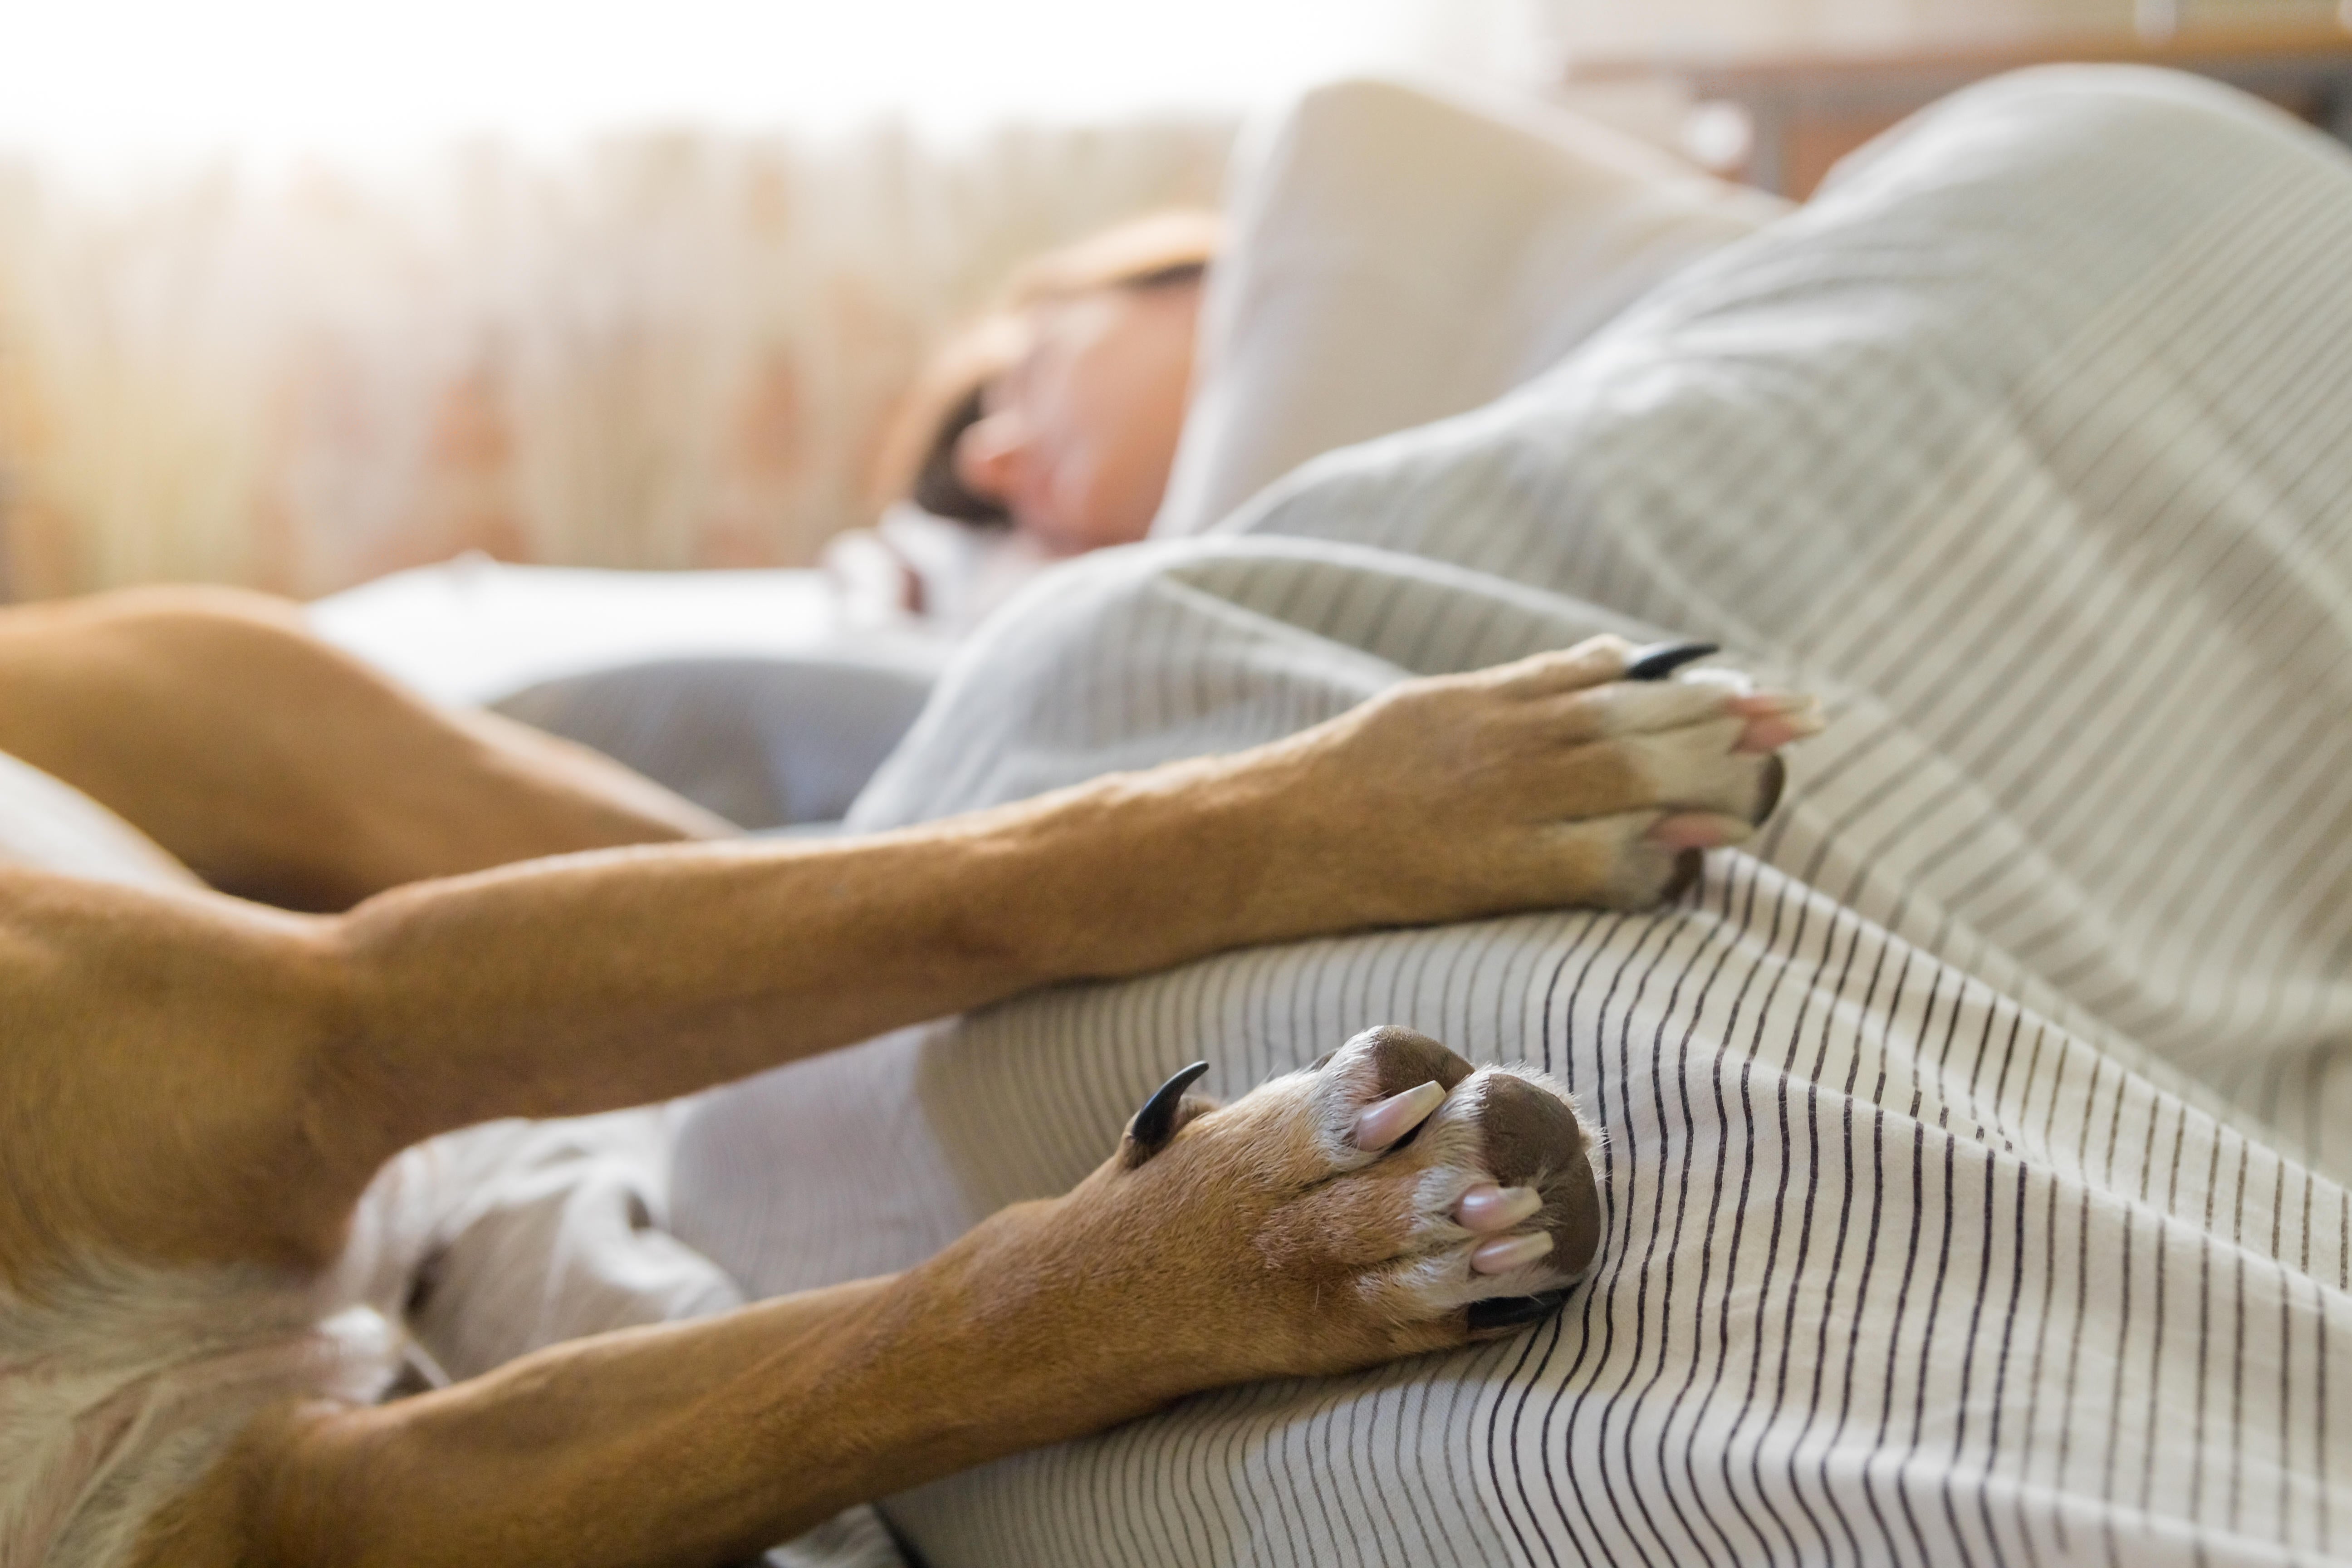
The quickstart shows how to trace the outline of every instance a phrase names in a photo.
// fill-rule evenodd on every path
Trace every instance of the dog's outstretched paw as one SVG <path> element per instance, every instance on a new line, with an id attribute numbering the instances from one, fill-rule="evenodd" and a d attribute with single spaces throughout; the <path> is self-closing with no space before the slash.
<path id="1" fill-rule="evenodd" d="M 1365 1031 L 1315 1066 L 1307 1091 L 1335 1178 L 1269 1216 L 1260 1247 L 1270 1253 L 1297 1252 L 1335 1225 L 1370 1226 L 1395 1247 L 1390 1264 L 1361 1278 L 1359 1288 L 1381 1313 L 1399 1321 L 1459 1317 L 1468 1331 L 1514 1328 L 1535 1318 L 1589 1268 L 1601 1240 L 1602 1214 L 1591 1156 L 1592 1142 L 1565 1090 L 1538 1073 L 1506 1066 L 1477 1068 L 1431 1037 L 1392 1025 Z"/>
<path id="2" fill-rule="evenodd" d="M 1224 1109 L 1186 1091 L 1201 1066 L 1179 1073 L 1137 1113 L 1116 1157 L 1073 1197 L 1098 1196 L 1154 1231 L 1151 1251 L 1182 1268 L 1183 1279 L 1152 1287 L 1193 1325 L 1222 1319 L 1210 1337 L 1221 1352 L 1244 1357 L 1243 1375 L 1329 1372 L 1513 1332 L 1553 1311 L 1597 1255 L 1604 1222 L 1587 1133 L 1564 1091 L 1539 1074 L 1505 1067 L 1476 1068 L 1435 1040 L 1400 1026 L 1367 1029 L 1308 1068 L 1272 1080 Z"/>
<path id="3" fill-rule="evenodd" d="M 1293 834 L 1307 869 L 1286 878 L 1301 907 L 1320 905 L 1322 875 L 1363 879 L 1339 902 L 1378 923 L 1417 923 L 1559 904 L 1643 910 L 1679 896 L 1698 875 L 1704 851 L 1744 844 L 1779 805 L 1788 777 L 1779 751 L 1822 731 L 1820 703 L 1805 693 L 1761 689 L 1734 668 L 1689 667 L 1707 644 L 1665 645 L 1646 650 L 1609 636 L 1492 668 L 1406 681 L 1338 719 L 1283 742 L 1304 773 L 1292 793 L 1307 815 Z M 1302 915 L 1288 929 L 1311 929 Z"/>

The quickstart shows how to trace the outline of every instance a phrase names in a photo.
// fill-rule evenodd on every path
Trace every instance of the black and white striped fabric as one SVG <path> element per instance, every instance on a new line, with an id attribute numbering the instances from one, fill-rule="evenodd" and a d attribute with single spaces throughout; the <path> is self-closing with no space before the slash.
<path id="1" fill-rule="evenodd" d="M 971 649 L 852 818 L 872 827 L 982 805 L 1113 768 L 1255 742 L 1316 721 L 1410 673 L 1473 668 L 1625 625 L 1717 638 L 1748 667 L 1830 698 L 1831 731 L 1792 753 L 1790 792 L 1754 854 L 1723 855 L 1679 907 L 1640 916 L 1568 911 L 1238 952 L 1133 983 L 1062 989 L 774 1074 L 701 1104 L 678 1145 L 672 1195 L 680 1235 L 761 1293 L 906 1265 L 1004 1201 L 1063 1189 L 1102 1158 L 1139 1099 L 1174 1064 L 1206 1057 L 1230 1095 L 1377 1022 L 1410 1023 L 1476 1058 L 1532 1061 L 1569 1082 L 1597 1125 L 1608 1230 L 1599 1268 L 1559 1317 L 1506 1342 L 1341 1380 L 1246 1387 L 903 1495 L 887 1511 L 934 1565 L 2313 1563 L 2352 1551 L 2352 158 L 2255 104 L 2180 78 L 2088 69 L 2032 73 L 1962 94 L 1855 163 L 1811 208 L 1685 274 L 1549 378 L 1479 414 L 1334 455 L 1261 499 L 1225 538 L 1098 557 L 1040 584 Z"/>

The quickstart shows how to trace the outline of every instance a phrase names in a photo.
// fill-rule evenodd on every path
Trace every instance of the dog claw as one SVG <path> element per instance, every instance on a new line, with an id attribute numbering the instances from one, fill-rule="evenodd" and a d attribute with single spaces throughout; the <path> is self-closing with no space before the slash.
<path id="1" fill-rule="evenodd" d="M 1741 842 L 1752 837 L 1751 825 L 1737 818 L 1698 813 L 1679 813 L 1656 822 L 1646 835 L 1650 841 L 1671 849 L 1708 849 Z"/>
<path id="2" fill-rule="evenodd" d="M 1692 848 L 1683 850 L 1676 858 L 1675 868 L 1660 897 L 1662 902 L 1674 902 L 1697 882 L 1704 870 L 1704 857 L 1701 850 Z"/>
<path id="3" fill-rule="evenodd" d="M 1765 758 L 1759 798 L 1752 821 L 1759 826 L 1778 806 L 1785 784 L 1786 768 L 1778 755 Z"/>
<path id="4" fill-rule="evenodd" d="M 1455 1205 L 1454 1216 L 1457 1223 L 1475 1233 L 1486 1234 L 1505 1231 L 1537 1214 L 1544 1203 L 1540 1193 L 1533 1187 L 1518 1186 L 1507 1188 L 1490 1184 L 1469 1189 Z"/>
<path id="5" fill-rule="evenodd" d="M 1358 1148 L 1371 1152 L 1384 1152 L 1400 1142 L 1442 1103 L 1447 1092 L 1442 1084 L 1433 1079 L 1384 1099 L 1365 1110 L 1358 1118 L 1353 1130 L 1353 1141 Z"/>
<path id="6" fill-rule="evenodd" d="M 1549 1292 L 1534 1296 L 1497 1298 L 1474 1303 L 1467 1310 L 1467 1325 L 1472 1333 L 1525 1325 L 1549 1315 L 1559 1308 L 1565 1298 L 1566 1292 Z"/>
<path id="7" fill-rule="evenodd" d="M 1208 1061 L 1198 1061 L 1180 1070 L 1157 1089 L 1136 1114 L 1128 1131 L 1137 1149 L 1134 1163 L 1149 1158 L 1166 1145 L 1175 1131 L 1175 1118 L 1183 1098 L 1190 1087 L 1210 1069 Z"/>
<path id="8" fill-rule="evenodd" d="M 1788 699 L 1797 706 L 1768 711 L 1754 710 L 1747 699 L 1726 705 L 1728 712 L 1744 720 L 1744 730 L 1733 748 L 1736 752 L 1750 754 L 1766 753 L 1821 733 L 1828 725 L 1817 699 Z"/>
<path id="9" fill-rule="evenodd" d="M 1719 645 L 1696 642 L 1680 642 L 1652 645 L 1635 649 L 1624 669 L 1622 679 L 1635 681 L 1662 681 L 1679 668 L 1720 651 Z"/>
<path id="10" fill-rule="evenodd" d="M 1552 1237 L 1546 1231 L 1511 1237 L 1487 1242 L 1475 1250 L 1469 1258 L 1469 1267 L 1474 1273 L 1495 1275 L 1506 1273 L 1540 1259 L 1552 1252 L 1555 1244 Z"/>

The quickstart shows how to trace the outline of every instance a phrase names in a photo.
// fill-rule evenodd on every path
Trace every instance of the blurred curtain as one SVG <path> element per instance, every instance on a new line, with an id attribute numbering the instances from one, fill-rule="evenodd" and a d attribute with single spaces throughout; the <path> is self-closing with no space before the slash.
<path id="1" fill-rule="evenodd" d="M 2021 35 L 2113 32 L 2151 27 L 2226 26 L 2325 17 L 2339 10 L 2339 0 L 1650 0 L 1634 6 L 1619 0 L 1529 0 L 1549 34 L 1568 50 L 1604 55 L 1668 47 L 1732 51 L 1743 48 L 1861 48 L 1902 47 L 1979 39 L 2014 39 Z"/>
<path id="2" fill-rule="evenodd" d="M 1707 49 L 1867 49 L 2045 33 L 2105 33 L 2153 26 L 2162 29 L 2308 20 L 2339 11 L 2338 0 L 1648 0 L 1643 5 L 1622 5 L 1622 0 L 1527 0 L 1561 47 L 1596 55 L 1668 47 L 1704 47 Z"/>
<path id="3" fill-rule="evenodd" d="M 644 136 L 606 140 L 561 160 L 487 142 L 406 175 L 323 165 L 268 181 L 221 169 L 132 184 L 0 154 L 0 597 L 34 597 L 144 580 L 210 578 L 309 595 L 469 548 L 520 561 L 643 567 L 803 563 L 836 530 L 864 520 L 863 484 L 880 419 L 919 356 L 1026 254 L 1154 205 L 1214 199 L 1232 127 L 1203 117 L 1089 131 L 1006 131 L 947 150 L 902 130 L 830 137 Z M 1351 27 L 1405 61 L 1526 83 L 1557 80 L 1563 55 L 1705 49 L 1919 47 L 1962 38 L 2326 16 L 2340 0 L 1265 0 L 1217 7 L 1185 68 L 1231 78 L 1281 43 L 1287 69 L 1336 69 Z M 1671 142 L 1686 104 L 1585 105 Z"/>
<path id="4" fill-rule="evenodd" d="M 877 428 L 918 359 L 1029 253 L 1156 205 L 1215 200 L 1232 128 L 1213 121 L 1170 121 L 1090 131 L 1008 130 L 945 153 L 900 130 L 802 141 L 684 135 L 613 140 L 564 162 L 481 145 L 406 177 L 323 168 L 265 183 L 223 169 L 125 190 L 19 161 L 0 166 L 0 491 L 7 596 L 25 599 L 148 580 L 216 580 L 310 595 L 470 548 L 508 559 L 633 567 L 799 563 L 836 530 L 859 521 Z"/>

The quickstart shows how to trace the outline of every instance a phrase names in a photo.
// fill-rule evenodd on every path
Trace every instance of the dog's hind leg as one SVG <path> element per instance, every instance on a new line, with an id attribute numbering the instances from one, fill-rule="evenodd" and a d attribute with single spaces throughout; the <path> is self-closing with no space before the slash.
<path id="1" fill-rule="evenodd" d="M 224 589 L 141 589 L 58 604 L 0 608 L 0 747 L 100 800 L 221 889 L 301 909 L 341 909 L 389 887 L 550 854 L 725 833 L 726 824 L 604 758 L 494 716 L 442 710 L 307 634 L 289 603 Z"/>

